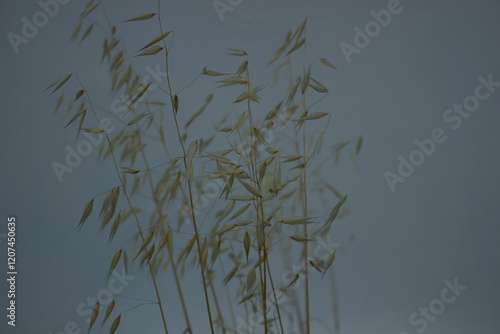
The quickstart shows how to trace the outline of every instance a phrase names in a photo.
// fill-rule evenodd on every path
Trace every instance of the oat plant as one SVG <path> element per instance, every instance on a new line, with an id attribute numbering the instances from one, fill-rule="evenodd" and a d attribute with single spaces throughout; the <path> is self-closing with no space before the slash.
<path id="1" fill-rule="evenodd" d="M 335 66 L 325 58 L 318 57 L 307 64 L 307 19 L 288 33 L 267 64 L 274 76 L 271 85 L 259 84 L 252 76 L 252 51 L 238 48 L 228 49 L 228 63 L 234 65 L 216 71 L 208 64 L 184 88 L 171 81 L 169 56 L 172 51 L 175 32 L 162 25 L 160 0 L 155 8 L 113 25 L 102 2 L 91 0 L 85 5 L 71 38 L 83 42 L 92 33 L 102 35 L 101 65 L 108 71 L 92 79 L 110 83 L 111 100 L 121 99 L 119 114 L 97 104 L 87 89 L 93 82 L 83 82 L 76 72 L 64 75 L 47 87 L 50 94 L 59 94 L 55 110 L 65 118 L 66 127 L 74 130 L 77 139 L 82 131 L 102 136 L 98 160 L 111 160 L 116 176 L 115 185 L 90 199 L 84 208 L 77 228 L 83 228 L 85 223 L 100 221 L 99 232 L 108 234 L 108 241 L 117 251 L 110 261 L 108 277 L 120 262 L 130 271 L 135 265 L 150 276 L 156 300 L 147 302 L 135 297 L 136 307 L 156 307 L 165 333 L 183 317 L 183 333 L 195 333 L 190 311 L 203 305 L 207 318 L 195 320 L 204 333 L 311 333 L 311 323 L 315 321 L 324 327 L 325 320 L 313 320 L 311 313 L 310 277 L 323 278 L 324 289 L 333 286 L 333 263 L 336 253 L 334 248 L 323 249 L 324 256 L 318 256 L 316 250 L 325 245 L 320 241 L 330 234 L 335 222 L 349 212 L 348 195 L 334 188 L 322 171 L 322 165 L 332 169 L 345 154 L 357 168 L 355 158 L 362 147 L 362 136 L 335 143 L 324 143 L 326 131 L 334 118 L 332 110 L 320 102 L 329 96 L 329 89 L 315 78 L 315 74 L 326 71 L 335 76 Z M 98 331 L 97 321 L 109 327 L 109 333 L 120 332 L 120 321 L 126 321 L 123 296 L 116 296 L 107 306 L 98 300 L 94 306 L 88 331 Z M 142 49 L 131 51 L 126 48 L 119 32 L 120 25 L 139 25 L 148 20 L 157 20 L 157 30 L 144 37 Z M 136 57 L 160 60 L 166 74 L 166 82 L 144 81 L 134 65 Z M 189 88 L 199 80 L 211 80 L 216 86 L 196 112 L 182 105 L 194 94 Z M 164 309 L 166 297 L 161 294 L 161 285 L 176 286 L 179 301 L 178 314 L 167 314 Z M 204 295 L 185 297 L 188 287 L 182 285 L 182 277 L 198 273 Z M 213 121 L 214 130 L 207 134 L 192 130 L 206 111 L 218 119 Z M 230 111 L 223 115 L 211 104 L 215 95 L 222 91 L 232 99 L 222 105 Z M 338 306 L 334 293 L 333 313 L 335 332 L 339 331 Z M 113 115 L 117 130 L 111 133 L 109 124 L 103 122 L 104 115 Z M 121 233 L 125 224 L 136 227 L 133 236 Z M 258 95 L 270 90 L 275 97 L 266 102 Z M 168 281 L 159 279 L 160 270 L 168 273 Z M 119 233 L 122 244 L 117 246 L 112 242 Z M 195 297 L 198 303 L 189 303 Z"/>

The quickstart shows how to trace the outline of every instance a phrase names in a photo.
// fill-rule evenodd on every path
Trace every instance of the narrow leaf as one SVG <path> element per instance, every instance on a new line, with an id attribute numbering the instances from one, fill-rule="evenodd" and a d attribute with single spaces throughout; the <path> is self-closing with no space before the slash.
<path id="1" fill-rule="evenodd" d="M 336 67 L 329 61 L 325 58 L 320 58 L 320 61 L 326 66 L 330 67 L 334 69 L 336 69 Z"/>
<path id="2" fill-rule="evenodd" d="M 54 112 L 55 113 L 58 111 L 62 103 L 64 95 L 65 94 L 61 93 L 56 103 L 55 109 Z"/>
<path id="3" fill-rule="evenodd" d="M 82 14 L 82 17 L 84 17 L 91 13 L 93 11 L 98 7 L 99 3 L 100 2 L 95 2 L 97 3 L 94 3 L 86 7 Z"/>
<path id="4" fill-rule="evenodd" d="M 238 305 L 243 303 L 251 299 L 254 295 L 255 294 L 250 294 L 245 296 L 239 301 Z"/>
<path id="5" fill-rule="evenodd" d="M 129 121 L 127 125 L 132 125 L 136 123 L 141 120 L 141 119 L 147 115 L 146 112 L 143 112 L 139 114 L 134 117 Z"/>
<path id="6" fill-rule="evenodd" d="M 106 310 L 104 318 L 101 324 L 101 328 L 102 328 L 105 322 L 106 322 L 113 310 L 115 305 L 115 300 L 113 300 L 109 305 Z"/>
<path id="7" fill-rule="evenodd" d="M 221 241 L 221 239 L 219 239 L 218 242 L 214 248 L 212 252 L 211 261 L 211 263 L 212 267 L 215 262 L 216 258 L 217 258 L 220 251 Z"/>
<path id="8" fill-rule="evenodd" d="M 350 152 L 349 155 L 351 161 L 357 170 L 359 170 L 359 167 L 352 152 Z"/>
<path id="9" fill-rule="evenodd" d="M 237 271 L 239 267 L 239 265 L 237 265 L 228 273 L 223 281 L 223 285 L 225 285 L 233 278 Z"/>
<path id="10" fill-rule="evenodd" d="M 117 231 L 117 229 L 120 223 L 121 217 L 121 212 L 119 212 L 117 216 L 116 216 L 114 220 L 111 228 L 110 233 L 108 240 L 108 243 L 111 243 Z"/>
<path id="11" fill-rule="evenodd" d="M 110 334 L 114 334 L 118 327 L 120 322 L 121 317 L 121 313 L 113 322 L 109 332 Z"/>
<path id="12" fill-rule="evenodd" d="M 93 204 L 94 198 L 87 203 L 85 207 L 80 221 L 78 225 L 78 229 L 80 229 L 91 213 L 93 209 Z"/>
<path id="13" fill-rule="evenodd" d="M 282 101 L 276 105 L 266 116 L 266 120 L 274 119 L 277 115 L 280 109 L 281 109 L 281 104 L 282 106 L 283 101 Z"/>
<path id="14" fill-rule="evenodd" d="M 304 224 L 315 223 L 309 219 L 311 219 L 312 218 L 304 217 L 289 217 L 279 221 L 281 222 L 288 225 L 297 225 Z"/>
<path id="15" fill-rule="evenodd" d="M 323 93 L 327 93 L 328 91 L 328 89 L 320 82 L 311 77 L 311 80 L 317 85 L 314 85 L 310 84 L 311 87 L 317 91 Z"/>
<path id="16" fill-rule="evenodd" d="M 290 238 L 295 241 L 300 242 L 305 242 L 312 241 L 312 239 L 309 239 L 304 237 L 300 235 L 292 235 Z"/>
<path id="17" fill-rule="evenodd" d="M 90 34 L 91 33 L 93 28 L 93 24 L 91 24 L 85 31 L 81 39 L 80 38 L 80 43 L 84 41 Z"/>
<path id="18" fill-rule="evenodd" d="M 362 136 L 360 137 L 359 138 L 357 142 L 356 150 L 356 154 L 360 154 L 359 153 L 361 149 L 363 144 L 363 138 Z"/>
<path id="19" fill-rule="evenodd" d="M 228 49 L 231 51 L 235 51 L 227 54 L 230 54 L 228 55 L 239 56 L 243 56 L 247 55 L 247 52 L 245 50 L 241 49 Z"/>
<path id="20" fill-rule="evenodd" d="M 77 139 L 79 135 L 79 134 L 81 131 L 86 115 L 86 110 L 82 110 L 77 132 Z"/>
<path id="21" fill-rule="evenodd" d="M 256 280 L 256 276 L 255 267 L 252 267 L 249 271 L 247 275 L 247 291 L 250 291 L 252 287 Z"/>
<path id="22" fill-rule="evenodd" d="M 323 131 L 317 140 L 315 144 L 315 150 L 314 150 L 316 154 L 320 153 L 323 143 L 324 137 L 324 133 Z"/>
<path id="23" fill-rule="evenodd" d="M 106 195 L 103 201 L 103 202 L 100 213 L 99 215 L 101 216 L 107 209 L 110 206 L 113 193 L 113 190 L 110 190 Z"/>
<path id="24" fill-rule="evenodd" d="M 116 266 L 119 261 L 121 257 L 122 251 L 122 249 L 119 249 L 115 254 L 112 259 L 109 270 L 107 276 L 107 280 L 111 274 L 116 267 Z"/>
<path id="25" fill-rule="evenodd" d="M 149 43 L 139 50 L 140 51 L 141 51 L 155 44 L 160 41 L 166 37 L 170 34 L 170 31 L 166 31 L 158 35 L 149 42 Z"/>
<path id="26" fill-rule="evenodd" d="M 75 121 L 77 118 L 81 116 L 81 114 L 86 110 L 81 110 L 76 113 L 75 114 L 66 125 L 64 128 L 65 128 Z"/>
<path id="27" fill-rule="evenodd" d="M 250 237 L 248 233 L 248 231 L 246 231 L 243 242 L 247 259 L 248 262 L 248 258 L 250 247 Z"/>
<path id="28" fill-rule="evenodd" d="M 206 67 L 202 70 L 202 74 L 210 76 L 218 76 L 227 75 L 227 73 L 216 72 L 216 71 L 211 70 L 207 70 Z"/>
<path id="29" fill-rule="evenodd" d="M 79 32 L 81 28 L 83 21 L 82 23 L 82 19 L 79 19 L 79 20 L 76 25 L 72 35 L 71 40 L 75 40 L 78 35 Z"/>
<path id="30" fill-rule="evenodd" d="M 245 212 L 251 204 L 248 204 L 246 205 L 241 208 L 234 214 L 228 219 L 231 220 L 232 220 L 236 218 Z"/>
<path id="31" fill-rule="evenodd" d="M 141 254 L 142 251 L 146 249 L 146 248 L 152 240 L 154 235 L 154 230 L 152 230 L 144 239 L 140 248 L 138 252 L 137 253 L 136 257 Z"/>
<path id="32" fill-rule="evenodd" d="M 179 101 L 177 94 L 175 94 L 173 100 L 173 106 L 175 113 L 176 115 L 178 111 Z"/>
<path id="33" fill-rule="evenodd" d="M 141 56 L 145 56 L 154 55 L 161 51 L 164 48 L 160 46 L 152 46 L 141 53 L 137 55 L 136 56 L 136 57 Z"/>
<path id="34" fill-rule="evenodd" d="M 73 73 L 71 73 L 67 75 L 62 77 L 62 78 L 58 83 L 58 84 L 51 93 L 51 95 L 59 89 L 71 78 L 72 74 Z M 51 87 L 52 85 L 48 87 L 47 88 L 47 89 Z"/>
<path id="35" fill-rule="evenodd" d="M 251 193 L 256 196 L 261 198 L 263 197 L 262 194 L 258 189 L 251 185 L 245 182 L 238 178 L 238 181 Z"/>
<path id="36" fill-rule="evenodd" d="M 327 115 L 329 115 L 329 113 L 321 112 L 315 112 L 301 118 L 298 120 L 302 121 L 307 120 L 312 120 L 319 119 Z"/>
<path id="37" fill-rule="evenodd" d="M 195 141 L 195 142 L 191 144 L 188 150 L 187 155 L 187 160 L 188 164 L 190 164 L 193 158 L 197 151 L 198 147 L 198 141 Z"/>
<path id="38" fill-rule="evenodd" d="M 292 48 L 286 55 L 288 55 L 300 48 L 305 42 L 306 40 L 306 38 L 301 38 L 303 39 L 298 40 Z"/>
<path id="39" fill-rule="evenodd" d="M 75 101 L 79 99 L 84 93 L 84 91 L 85 90 L 82 89 L 78 90 L 75 96 L 75 100 L 74 98 Z"/>
<path id="40" fill-rule="evenodd" d="M 325 271 L 330 267 L 334 260 L 336 256 L 336 251 L 334 250 L 330 255 L 325 263 Z"/>
<path id="41" fill-rule="evenodd" d="M 338 203 L 336 205 L 332 210 L 328 219 L 325 224 L 326 225 L 332 223 L 337 216 L 341 207 L 345 202 L 347 198 L 347 195 L 346 195 L 341 199 L 340 199 Z"/>
<path id="42" fill-rule="evenodd" d="M 105 132 L 103 131 L 105 130 L 101 127 L 90 127 L 92 128 L 88 128 L 82 129 L 86 132 L 96 134 Z"/>
<path id="43" fill-rule="evenodd" d="M 44 91 L 48 90 L 49 89 L 57 84 L 63 80 L 68 78 L 73 74 L 71 73 L 69 74 L 67 74 L 60 77 L 53 82 L 47 87 L 46 87 Z"/>
<path id="44" fill-rule="evenodd" d="M 133 107 L 133 106 L 145 93 L 148 89 L 151 84 L 152 83 L 147 83 L 149 84 L 142 85 L 142 89 L 141 90 L 134 98 L 129 106 L 128 105 L 127 111 L 127 113 L 129 109 Z"/>
<path id="45" fill-rule="evenodd" d="M 99 312 L 100 307 L 99 305 L 99 301 L 97 301 L 93 308 L 91 315 L 89 327 L 88 332 L 89 333 L 91 329 L 94 324 Z"/>
<path id="46" fill-rule="evenodd" d="M 146 12 L 133 17 L 123 22 L 128 22 L 137 21 L 146 20 L 151 18 L 156 15 L 156 13 L 150 12 Z"/>
<path id="47" fill-rule="evenodd" d="M 310 260 L 309 262 L 315 269 L 321 273 L 323 273 L 323 271 L 320 265 L 317 261 L 314 260 Z"/>
<path id="48" fill-rule="evenodd" d="M 248 67 L 248 61 L 244 60 L 246 61 L 242 62 L 236 72 L 236 75 L 240 75 L 246 71 Z"/>
<path id="49" fill-rule="evenodd" d="M 121 168 L 125 170 L 122 172 L 129 174 L 136 174 L 140 172 L 141 171 L 135 168 L 129 167 L 123 167 Z"/>

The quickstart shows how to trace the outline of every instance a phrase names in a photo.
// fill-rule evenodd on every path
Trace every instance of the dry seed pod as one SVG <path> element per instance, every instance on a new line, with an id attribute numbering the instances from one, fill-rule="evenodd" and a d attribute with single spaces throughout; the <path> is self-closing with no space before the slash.
<path id="1" fill-rule="evenodd" d="M 215 262 L 215 261 L 219 254 L 220 250 L 221 242 L 221 240 L 220 237 L 217 243 L 212 252 L 211 261 L 211 265 L 212 267 Z"/>
<path id="2" fill-rule="evenodd" d="M 249 271 L 247 275 L 247 282 L 246 280 L 247 291 L 249 292 L 256 281 L 256 276 L 255 267 L 252 267 Z"/>
<path id="3" fill-rule="evenodd" d="M 250 247 L 250 237 L 248 233 L 246 230 L 243 242 L 245 250 L 247 260 L 248 262 L 248 258 Z"/>
<path id="4" fill-rule="evenodd" d="M 258 189 L 251 185 L 245 182 L 240 179 L 237 180 L 246 188 L 244 189 L 246 189 L 251 193 L 256 196 L 261 198 L 263 197 L 261 192 Z"/>
<path id="5" fill-rule="evenodd" d="M 111 228 L 110 233 L 108 240 L 108 243 L 111 243 L 116 233 L 121 220 L 121 211 L 120 211 L 114 220 Z"/>
<path id="6" fill-rule="evenodd" d="M 139 21 L 142 20 L 146 20 L 151 18 L 156 15 L 156 13 L 150 12 L 146 12 L 133 17 L 123 22 Z"/>
<path id="7" fill-rule="evenodd" d="M 116 331 L 119 325 L 121 317 L 121 313 L 113 322 L 111 327 L 110 330 L 110 334 L 114 334 Z"/>
<path id="8" fill-rule="evenodd" d="M 80 229 L 82 225 L 83 225 L 91 213 L 93 209 L 93 204 L 94 198 L 87 203 L 85 207 L 80 221 L 78 225 L 78 229 Z"/>
<path id="9" fill-rule="evenodd" d="M 148 44 L 139 50 L 140 51 L 141 51 L 153 45 L 162 40 L 170 34 L 170 31 L 166 31 L 162 33 L 161 33 L 151 40 Z"/>
<path id="10" fill-rule="evenodd" d="M 329 61 L 325 58 L 320 58 L 320 61 L 325 65 L 334 69 L 336 69 L 336 67 Z"/>
<path id="11" fill-rule="evenodd" d="M 92 128 L 88 128 L 82 129 L 86 132 L 96 134 L 105 132 L 103 131 L 105 130 L 101 127 L 90 127 Z"/>
<path id="12" fill-rule="evenodd" d="M 85 31 L 80 41 L 80 43 L 82 42 L 89 36 L 93 29 L 93 24 L 91 24 Z"/>
<path id="13" fill-rule="evenodd" d="M 134 117 L 129 121 L 127 125 L 132 125 L 136 123 L 148 114 L 145 113 L 147 112 L 143 112 L 139 114 Z"/>
<path id="14" fill-rule="evenodd" d="M 254 295 L 255 294 L 251 294 L 244 296 L 240 302 L 238 304 L 238 305 L 243 303 L 251 299 Z"/>
<path id="15" fill-rule="evenodd" d="M 292 235 L 290 238 L 295 241 L 300 242 L 304 242 L 313 241 L 312 239 L 306 238 L 300 235 Z"/>
<path id="16" fill-rule="evenodd" d="M 115 300 L 113 300 L 109 305 L 105 313 L 104 319 L 103 320 L 101 324 L 101 328 L 102 328 L 105 322 L 106 322 L 113 310 L 115 305 Z"/>
<path id="17" fill-rule="evenodd" d="M 140 248 L 135 258 L 140 255 L 142 251 L 144 251 L 149 244 L 152 240 L 154 235 L 154 230 L 152 230 L 144 239 Z"/>
<path id="18" fill-rule="evenodd" d="M 225 285 L 233 278 L 237 271 L 239 267 L 239 265 L 236 265 L 236 266 L 232 268 L 232 270 L 228 273 L 223 281 L 223 285 Z"/>
<path id="19" fill-rule="evenodd" d="M 362 147 L 363 141 L 363 137 L 361 137 L 363 136 L 359 137 L 356 148 L 356 154 L 360 154 L 359 153 Z"/>
<path id="20" fill-rule="evenodd" d="M 100 301 L 97 301 L 93 308 L 91 315 L 89 327 L 88 332 L 89 333 L 91 329 L 94 324 L 99 312 L 100 307 L 99 302 Z"/>
<path id="21" fill-rule="evenodd" d="M 109 278 L 111 274 L 116 267 L 116 266 L 119 261 L 121 257 L 122 251 L 122 249 L 119 249 L 115 254 L 112 259 L 109 270 L 107 277 L 108 278 Z"/>

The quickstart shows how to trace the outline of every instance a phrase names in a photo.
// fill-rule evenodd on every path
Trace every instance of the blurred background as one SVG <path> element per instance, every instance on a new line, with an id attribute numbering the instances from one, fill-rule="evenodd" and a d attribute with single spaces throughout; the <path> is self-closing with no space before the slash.
<path id="1" fill-rule="evenodd" d="M 500 3 L 494 0 L 464 1 L 331 1 L 323 0 L 301 1 L 206 1 L 162 1 L 163 29 L 176 31 L 170 59 L 171 80 L 178 90 L 190 82 L 205 67 L 222 72 L 235 69 L 240 60 L 227 55 L 227 48 L 242 48 L 248 51 L 254 82 L 268 84 L 272 81 L 272 73 L 266 64 L 287 34 L 307 18 L 307 61 L 326 56 L 337 70 L 317 66 L 315 77 L 330 89 L 330 95 L 322 102 L 320 111 L 332 113 L 324 146 L 364 136 L 364 143 L 355 168 L 347 158 L 336 168 L 331 161 L 321 169 L 331 184 L 349 196 L 350 213 L 337 222 L 330 240 L 341 245 L 334 266 L 339 303 L 341 333 L 500 333 L 500 322 L 499 175 L 500 111 Z M 81 231 L 76 230 L 85 202 L 118 184 L 111 162 L 97 163 L 97 147 L 70 172 L 57 177 L 52 163 L 65 163 L 68 145 L 76 149 L 75 134 L 54 111 L 56 96 L 43 91 L 56 78 L 71 72 L 77 73 L 98 106 L 110 106 L 114 98 L 109 97 L 109 78 L 102 75 L 107 68 L 100 64 L 102 36 L 99 26 L 81 43 L 69 41 L 85 1 L 59 0 L 56 7 L 47 7 L 51 0 L 1 2 L 1 123 L 0 264 L 6 278 L 7 266 L 7 217 L 15 216 L 17 221 L 17 315 L 15 328 L 8 326 L 5 314 L 0 326 L 2 333 L 86 333 L 90 311 L 96 299 L 113 289 L 120 295 L 149 299 L 155 298 L 147 273 L 134 268 L 112 288 L 106 278 L 110 260 L 125 237 L 108 247 L 106 235 L 97 235 L 98 219 L 89 220 Z M 156 1 L 105 0 L 104 5 L 131 55 L 159 32 L 156 20 L 126 25 L 123 21 L 140 13 L 157 11 Z M 197 110 L 211 92 L 215 99 L 199 121 L 193 124 L 193 132 L 212 131 L 208 125 L 228 111 L 235 92 L 217 90 L 212 78 L 203 77 L 190 87 L 183 102 L 186 110 Z M 332 333 L 333 319 L 329 280 L 318 275 L 311 277 L 312 333 Z M 149 306 L 125 313 L 118 333 L 158 333 L 163 330 L 156 306 Z M 182 281 L 196 334 L 208 332 L 199 274 L 196 270 Z M 159 278 L 172 333 L 182 333 L 184 325 L 171 275 L 163 273 Z M 132 58 L 133 65 L 144 75 L 164 71 L 164 59 L 160 56 Z M 271 92 L 263 96 L 261 111 L 268 111 L 278 102 Z M 6 312 L 8 287 L 5 279 L 1 282 L 2 309 Z M 441 295 L 445 287 L 456 292 L 453 303 L 439 302 L 454 294 Z M 101 23 L 106 21 L 100 10 L 96 10 L 91 19 Z M 435 147 L 429 155 L 415 141 Z M 102 113 L 113 121 L 116 115 Z M 184 123 L 190 115 L 179 116 Z M 309 200 L 320 203 L 318 196 Z M 458 284 L 458 291 L 448 288 Z"/>

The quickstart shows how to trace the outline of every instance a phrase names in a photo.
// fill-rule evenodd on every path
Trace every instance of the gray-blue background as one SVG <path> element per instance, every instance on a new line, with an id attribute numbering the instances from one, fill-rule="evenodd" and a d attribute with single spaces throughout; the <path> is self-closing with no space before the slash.
<path id="1" fill-rule="evenodd" d="M 500 82 L 499 49 L 500 3 L 494 0 L 466 1 L 401 0 L 402 11 L 348 63 L 339 46 L 343 41 L 352 45 L 356 26 L 363 28 L 373 18 L 369 11 L 387 9 L 387 1 L 298 1 L 243 1 L 220 20 L 211 1 L 165 1 L 162 12 L 165 28 L 176 32 L 171 59 L 172 80 L 181 88 L 205 67 L 221 71 L 238 65 L 226 52 L 227 48 L 246 48 L 251 56 L 254 81 L 270 82 L 265 64 L 287 33 L 307 17 L 308 55 L 327 57 L 338 69 L 317 75 L 332 91 L 324 107 L 334 114 L 325 143 L 329 146 L 338 141 L 363 135 L 365 144 L 358 160 L 359 172 L 347 163 L 326 171 L 329 181 L 348 195 L 353 212 L 338 223 L 331 238 L 347 249 L 334 262 L 340 296 L 341 333 L 418 333 L 407 321 L 411 314 L 440 296 L 446 279 L 468 286 L 429 326 L 424 333 L 496 333 L 500 332 L 499 241 L 500 160 L 498 156 L 500 113 L 500 89 L 491 94 L 455 131 L 442 119 L 445 111 L 474 93 L 480 75 Z M 59 183 L 50 163 L 65 160 L 66 145 L 74 146 L 74 131 L 52 113 L 56 101 L 42 90 L 62 73 L 77 72 L 101 105 L 109 105 L 106 83 L 92 86 L 105 68 L 99 64 L 101 38 L 98 29 L 80 45 L 68 42 L 84 3 L 74 0 L 60 6 L 59 12 L 15 53 L 7 36 L 11 32 L 21 35 L 22 17 L 30 18 L 42 8 L 37 2 L 5 0 L 1 4 L 1 84 L 0 142 L 1 148 L 0 239 L 2 271 L 6 270 L 6 217 L 17 216 L 18 308 L 16 329 L 6 325 L 6 280 L 1 280 L 2 333 L 60 333 L 71 320 L 86 331 L 85 317 L 77 313 L 77 306 L 106 287 L 105 278 L 111 256 L 118 246 L 108 247 L 105 236 L 96 236 L 97 220 L 78 233 L 76 226 L 87 200 L 117 184 L 111 163 L 96 164 L 97 149 Z M 131 53 L 157 33 L 156 22 L 128 26 L 120 22 L 141 12 L 156 11 L 156 1 L 105 1 L 106 8 Z M 413 174 L 392 193 L 383 175 L 385 171 L 397 172 L 399 154 L 406 158 L 416 147 L 413 140 L 429 138 L 434 128 L 442 128 L 448 136 Z M 156 306 L 125 313 L 119 331 L 133 334 L 146 326 L 148 334 L 162 331 Z M 182 280 L 197 333 L 208 333 L 206 317 L 200 293 L 199 274 Z M 181 333 L 184 327 L 171 275 L 161 274 L 160 278 L 172 333 Z M 312 279 L 312 314 L 332 326 L 329 289 Z M 154 299 L 148 276 L 135 270 L 135 278 L 124 288 L 123 295 Z M 188 102 L 194 111 L 215 86 L 207 79 L 191 88 L 193 100 Z M 160 58 L 135 60 L 137 69 L 164 63 Z M 314 322 L 314 333 L 327 333 L 323 327 Z M 219 91 L 214 104 L 225 100 L 223 91 Z M 266 109 L 276 100 L 267 100 Z"/>

